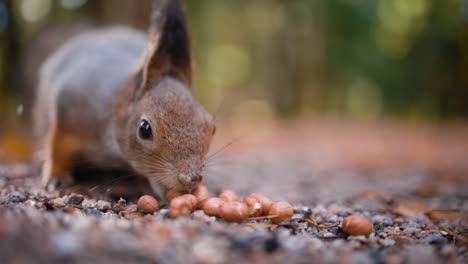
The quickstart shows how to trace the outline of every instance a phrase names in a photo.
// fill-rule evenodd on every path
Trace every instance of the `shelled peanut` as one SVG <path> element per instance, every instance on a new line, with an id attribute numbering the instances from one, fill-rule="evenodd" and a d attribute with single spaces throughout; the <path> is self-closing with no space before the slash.
<path id="1" fill-rule="evenodd" d="M 283 201 L 274 203 L 269 197 L 256 193 L 252 193 L 240 200 L 238 194 L 232 190 L 226 189 L 219 193 L 218 197 L 211 197 L 207 188 L 203 185 L 198 185 L 193 189 L 192 194 L 188 194 L 177 191 L 171 190 L 166 193 L 166 199 L 170 202 L 169 211 L 169 217 L 174 218 L 181 216 L 189 216 L 195 209 L 202 209 L 207 215 L 219 217 L 227 221 L 242 223 L 250 218 L 254 219 L 271 219 L 272 223 L 276 224 L 289 222 L 293 214 L 293 207 L 288 203 Z M 159 202 L 150 196 L 142 196 L 139 201 L 138 209 L 145 211 L 152 212 L 159 210 Z"/>
<path id="2" fill-rule="evenodd" d="M 198 200 L 194 195 L 190 194 L 183 194 L 185 195 L 178 196 L 173 198 L 170 203 L 169 210 L 169 215 L 171 218 L 175 218 L 181 216 L 188 216 L 197 208 L 198 204 Z"/>
<path id="3" fill-rule="evenodd" d="M 140 211 L 145 211 L 151 213 L 151 214 L 157 211 L 159 211 L 160 207 L 159 202 L 152 196 L 148 195 L 144 195 L 140 197 L 137 203 L 137 209 Z"/>

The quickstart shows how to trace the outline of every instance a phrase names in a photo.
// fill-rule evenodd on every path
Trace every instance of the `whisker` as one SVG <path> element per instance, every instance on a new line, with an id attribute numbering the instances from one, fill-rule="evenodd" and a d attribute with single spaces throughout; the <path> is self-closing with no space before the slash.
<path id="1" fill-rule="evenodd" d="M 223 146 L 215 152 L 207 157 L 206 162 L 210 161 L 213 158 L 217 155 L 221 153 L 221 152 L 225 150 L 229 147 L 231 146 L 242 138 L 244 136 L 240 136 L 232 140 Z"/>

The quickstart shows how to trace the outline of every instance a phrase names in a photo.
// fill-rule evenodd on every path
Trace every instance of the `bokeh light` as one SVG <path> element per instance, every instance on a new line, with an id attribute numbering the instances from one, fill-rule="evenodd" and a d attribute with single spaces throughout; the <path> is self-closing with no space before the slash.
<path id="1" fill-rule="evenodd" d="M 32 23 L 38 21 L 46 16 L 50 10 L 51 6 L 51 0 L 21 0 L 20 9 L 21 9 L 21 13 L 25 21 Z"/>

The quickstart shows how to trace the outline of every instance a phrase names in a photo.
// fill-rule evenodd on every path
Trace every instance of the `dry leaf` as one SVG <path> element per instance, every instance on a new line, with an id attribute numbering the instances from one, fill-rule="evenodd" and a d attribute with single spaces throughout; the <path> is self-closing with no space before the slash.
<path id="1" fill-rule="evenodd" d="M 309 218 L 305 218 L 305 221 L 314 226 L 318 225 L 317 224 L 316 220 L 311 217 L 307 217 Z"/>
<path id="2" fill-rule="evenodd" d="M 260 223 L 246 223 L 247 226 L 256 227 L 274 228 L 278 226 L 279 225 L 274 224 Z"/>
<path id="3" fill-rule="evenodd" d="M 468 220 L 468 214 L 462 212 L 458 210 L 432 210 L 425 213 L 426 216 L 433 220 L 444 221 L 453 221 Z"/>
<path id="4" fill-rule="evenodd" d="M 431 208 L 428 203 L 418 200 L 397 200 L 392 207 L 392 210 L 396 213 L 401 215 L 405 217 L 410 217 L 412 218 L 424 215 L 427 212 L 431 210 Z"/>
<path id="5" fill-rule="evenodd" d="M 389 204 L 393 203 L 394 201 L 394 200 L 390 195 L 380 192 L 371 190 L 367 190 L 362 192 L 351 202 L 354 204 L 361 200 L 366 199 L 372 198 L 376 198 L 380 199 L 385 202 Z"/>

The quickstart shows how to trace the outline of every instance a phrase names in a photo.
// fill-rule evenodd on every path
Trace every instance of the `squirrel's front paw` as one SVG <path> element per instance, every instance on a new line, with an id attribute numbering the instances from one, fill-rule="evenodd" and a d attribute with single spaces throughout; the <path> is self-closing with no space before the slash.
<path id="1" fill-rule="evenodd" d="M 42 170 L 41 181 L 42 185 L 47 191 L 51 192 L 55 191 L 60 188 L 64 188 L 69 186 L 73 184 L 73 179 L 71 175 L 70 174 L 58 169 L 52 165 L 52 162 L 46 162 Z"/>

